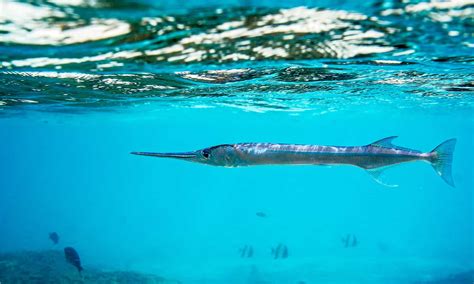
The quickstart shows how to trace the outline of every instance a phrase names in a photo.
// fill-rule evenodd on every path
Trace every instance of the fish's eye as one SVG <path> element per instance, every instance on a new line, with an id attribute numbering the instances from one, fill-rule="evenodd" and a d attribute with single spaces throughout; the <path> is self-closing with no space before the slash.
<path id="1" fill-rule="evenodd" d="M 208 159 L 210 156 L 210 151 L 208 149 L 204 149 L 203 151 L 202 149 L 202 154 L 204 158 Z"/>

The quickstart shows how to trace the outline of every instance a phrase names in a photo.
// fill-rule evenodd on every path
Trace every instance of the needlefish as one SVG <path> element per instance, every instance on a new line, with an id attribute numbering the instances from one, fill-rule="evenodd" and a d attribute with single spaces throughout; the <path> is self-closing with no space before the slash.
<path id="1" fill-rule="evenodd" d="M 429 152 L 423 152 L 394 145 L 393 140 L 398 136 L 391 136 L 364 146 L 329 146 L 294 144 L 254 143 L 223 144 L 189 152 L 165 153 L 141 152 L 132 152 L 131 154 L 163 158 L 171 158 L 216 166 L 231 167 L 238 167 L 260 165 L 353 165 L 365 170 L 378 182 L 387 186 L 398 186 L 384 182 L 382 176 L 385 169 L 396 164 L 418 161 L 424 161 L 430 163 L 438 175 L 450 186 L 455 187 L 452 175 L 452 160 L 456 139 L 447 140 Z"/>

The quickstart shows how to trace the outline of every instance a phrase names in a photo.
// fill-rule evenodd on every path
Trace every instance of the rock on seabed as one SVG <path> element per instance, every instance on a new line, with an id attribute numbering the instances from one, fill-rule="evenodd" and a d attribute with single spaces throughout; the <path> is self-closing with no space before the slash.
<path id="1" fill-rule="evenodd" d="M 179 281 L 170 280 L 154 275 L 128 271 L 103 271 L 93 268 L 87 268 L 83 271 L 81 276 L 75 268 L 66 262 L 62 251 L 57 251 L 50 250 L 46 251 L 25 251 L 0 254 L 0 283 L 39 283 L 43 284 L 48 283 L 125 283 L 168 284 L 179 284 Z"/>

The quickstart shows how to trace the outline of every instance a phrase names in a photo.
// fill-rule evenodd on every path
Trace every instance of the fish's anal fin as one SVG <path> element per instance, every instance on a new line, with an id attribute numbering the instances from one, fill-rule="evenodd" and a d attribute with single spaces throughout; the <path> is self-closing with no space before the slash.
<path id="1" fill-rule="evenodd" d="M 395 139 L 399 137 L 397 136 L 391 136 L 379 140 L 369 144 L 369 146 L 385 148 L 390 148 L 398 150 L 408 151 L 412 152 L 421 153 L 420 151 L 407 148 L 395 145 L 391 142 Z"/>
<path id="2" fill-rule="evenodd" d="M 385 175 L 385 169 L 387 168 L 376 168 L 374 169 L 367 169 L 367 171 L 376 182 L 382 185 L 393 188 L 400 186 L 396 184 L 391 184 L 387 183 L 384 181 Z"/>

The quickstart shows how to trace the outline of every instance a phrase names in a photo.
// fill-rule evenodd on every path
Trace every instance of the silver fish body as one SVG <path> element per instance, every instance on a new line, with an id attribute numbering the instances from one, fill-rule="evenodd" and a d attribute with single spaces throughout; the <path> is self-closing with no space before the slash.
<path id="1" fill-rule="evenodd" d="M 442 143 L 432 151 L 424 153 L 416 150 L 401 147 L 391 144 L 397 136 L 391 136 L 364 146 L 327 146 L 290 144 L 256 143 L 223 144 L 191 152 L 169 153 L 132 152 L 132 154 L 167 158 L 173 158 L 216 166 L 233 167 L 238 167 L 260 165 L 353 165 L 365 169 L 378 181 L 383 168 L 397 164 L 416 161 L 425 161 L 431 163 L 435 170 L 449 185 L 454 186 L 451 171 L 452 156 L 457 139 L 451 139 Z"/>
<path id="2" fill-rule="evenodd" d="M 354 165 L 366 169 L 371 169 L 406 162 L 420 160 L 425 160 L 429 161 L 434 155 L 430 153 L 421 153 L 417 151 L 400 150 L 391 148 L 384 148 L 372 145 L 356 147 L 326 146 L 286 144 L 256 143 L 245 143 L 241 144 L 235 144 L 230 148 L 225 150 L 223 165 L 230 167 L 248 166 L 257 165 L 270 165 L 274 164 L 283 165 Z"/>

